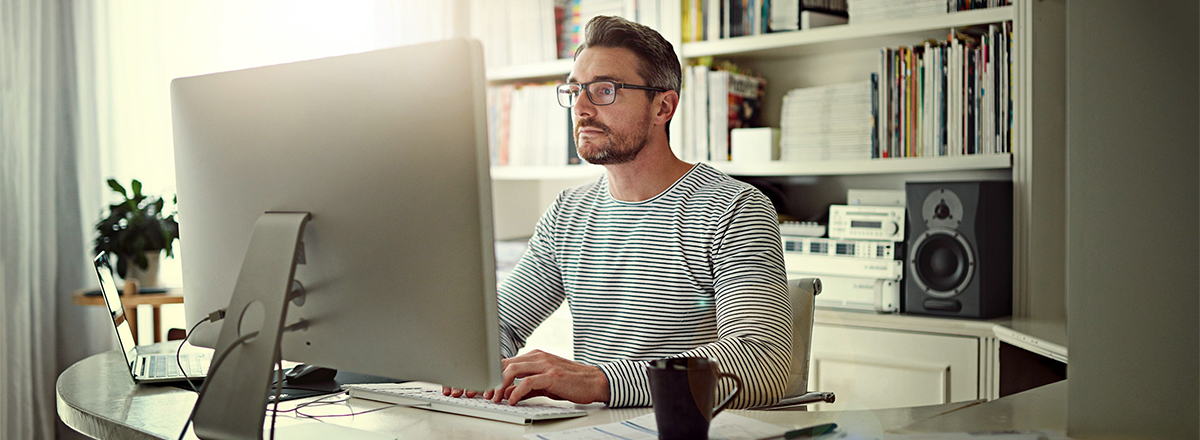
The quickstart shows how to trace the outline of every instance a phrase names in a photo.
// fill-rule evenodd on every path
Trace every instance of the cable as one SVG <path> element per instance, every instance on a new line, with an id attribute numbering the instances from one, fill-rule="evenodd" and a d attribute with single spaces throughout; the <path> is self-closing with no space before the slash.
<path id="1" fill-rule="evenodd" d="M 222 363 L 229 353 L 246 341 L 257 336 L 259 332 L 256 331 L 242 336 L 224 350 L 213 360 L 207 376 L 214 376 Z M 186 434 L 188 427 L 191 423 L 196 413 L 198 407 L 206 392 L 210 387 L 211 381 L 206 380 L 201 387 L 195 403 L 191 411 L 179 436 L 179 440 L 182 440 Z"/>
<path id="2" fill-rule="evenodd" d="M 367 410 L 355 412 L 348 402 L 350 398 L 347 392 L 337 394 L 323 397 L 319 399 L 297 405 L 297 407 L 279 412 L 294 412 L 299 417 L 310 418 L 318 421 L 322 418 L 339 417 L 347 417 L 360 415 L 396 407 L 402 407 L 425 406 L 425 403 L 402 404 L 391 404 Z M 310 406 L 324 406 L 341 404 L 344 403 L 352 410 L 349 414 L 314 415 L 305 413 L 300 410 Z M 344 395 L 346 398 L 336 401 L 327 401 L 327 399 Z"/>
<path id="3" fill-rule="evenodd" d="M 177 348 L 176 357 L 176 361 L 181 373 L 184 375 L 184 378 L 194 392 L 198 392 L 197 388 L 191 380 L 184 368 L 181 362 L 181 350 L 183 345 L 185 345 L 190 336 L 201 324 L 211 321 L 211 316 L 204 318 L 193 326 L 185 335 L 185 337 L 181 342 Z"/>
<path id="4" fill-rule="evenodd" d="M 275 435 L 276 415 L 278 412 L 278 408 L 280 397 L 282 393 L 282 364 L 281 349 L 278 343 L 276 344 L 275 357 L 275 361 L 276 371 L 273 373 L 276 375 L 275 382 L 275 392 L 274 405 L 271 418 L 270 439 L 273 440 Z"/>

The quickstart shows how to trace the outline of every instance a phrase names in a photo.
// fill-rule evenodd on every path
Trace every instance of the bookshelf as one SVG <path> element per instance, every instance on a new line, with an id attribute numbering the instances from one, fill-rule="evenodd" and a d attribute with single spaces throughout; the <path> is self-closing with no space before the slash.
<path id="1" fill-rule="evenodd" d="M 799 162 L 774 162 L 758 164 L 742 164 L 734 162 L 710 162 L 711 165 L 725 173 L 736 176 L 818 176 L 865 175 L 911 173 L 931 173 L 953 171 L 966 171 L 1011 168 L 1011 154 L 982 154 L 978 155 L 946 157 L 918 157 L 860 160 L 838 160 Z"/>
<path id="2" fill-rule="evenodd" d="M 851 24 L 825 27 L 793 32 L 774 33 L 711 41 L 684 43 L 681 55 L 686 59 L 708 56 L 761 57 L 781 57 L 850 50 L 875 49 L 893 45 L 889 42 L 899 38 L 917 41 L 927 39 L 944 39 L 949 29 L 989 24 L 1012 20 L 1015 6 L 1002 7 L 951 13 L 940 16 L 922 17 L 861 24 Z"/>
<path id="3" fill-rule="evenodd" d="M 757 164 L 719 162 L 711 164 L 730 175 L 786 181 L 788 177 L 809 176 L 812 183 L 793 188 L 795 199 L 807 199 L 814 205 L 827 203 L 847 188 L 880 189 L 903 189 L 906 180 L 1012 179 L 1014 187 L 1013 273 L 1015 318 L 1065 319 L 1065 180 L 1065 0 L 1014 0 L 1013 5 L 938 15 L 699 42 L 681 43 L 680 2 L 663 2 L 663 17 L 677 17 L 663 22 L 660 30 L 676 47 L 685 66 L 702 57 L 733 61 L 742 67 L 761 73 L 768 80 L 763 116 L 764 124 L 779 128 L 781 100 L 789 89 L 833 84 L 861 79 L 877 70 L 880 48 L 919 44 L 928 39 L 944 40 L 951 30 L 1011 21 L 1013 25 L 1012 119 L 1012 152 L 1005 154 L 920 158 L 898 158 L 800 163 L 776 162 Z M 547 195 L 546 181 L 574 181 L 596 178 L 603 169 L 589 166 L 552 166 L 544 167 L 492 167 L 495 182 L 542 182 L 537 189 Z M 492 85 L 551 80 L 566 75 L 573 65 L 569 59 L 489 69 L 486 76 Z M 672 127 L 672 140 L 678 140 L 677 127 Z"/>
<path id="4" fill-rule="evenodd" d="M 726 174 L 748 177 L 865 175 L 909 173 L 933 173 L 940 172 L 1007 169 L 1012 167 L 1012 154 L 982 154 L 977 155 L 946 157 L 920 157 L 860 160 L 838 160 L 799 162 L 739 163 L 733 162 L 706 162 Z M 591 165 L 568 165 L 564 166 L 512 166 L 492 168 L 492 179 L 497 180 L 558 180 L 596 178 L 604 172 L 603 167 Z"/>
<path id="5" fill-rule="evenodd" d="M 569 59 L 562 59 L 558 60 L 524 65 L 509 66 L 493 69 L 488 71 L 486 75 L 488 81 L 495 82 L 526 80 L 532 80 L 552 78 L 563 78 L 570 72 L 573 66 L 573 60 Z"/>

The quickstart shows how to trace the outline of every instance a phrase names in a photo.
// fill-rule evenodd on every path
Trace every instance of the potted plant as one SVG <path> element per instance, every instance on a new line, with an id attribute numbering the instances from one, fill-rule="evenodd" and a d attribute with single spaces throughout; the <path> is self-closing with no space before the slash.
<path id="1" fill-rule="evenodd" d="M 173 214 L 164 216 L 164 199 L 142 194 L 142 183 L 134 178 L 131 183 L 132 194 L 127 193 L 126 189 L 114 179 L 107 179 L 108 186 L 123 197 L 123 201 L 109 206 L 108 214 L 96 224 L 98 235 L 94 244 L 95 253 L 106 252 L 115 258 L 117 272 L 124 279 L 137 279 L 142 287 L 152 287 L 157 285 L 157 271 L 158 261 L 163 249 L 168 257 L 173 256 L 173 245 L 179 236 L 178 224 Z"/>

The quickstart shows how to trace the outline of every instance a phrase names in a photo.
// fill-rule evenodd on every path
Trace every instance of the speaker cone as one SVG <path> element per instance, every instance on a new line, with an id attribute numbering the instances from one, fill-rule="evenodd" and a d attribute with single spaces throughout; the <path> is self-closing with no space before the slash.
<path id="1" fill-rule="evenodd" d="M 934 297 L 947 298 L 957 295 L 963 291 L 970 282 L 975 263 L 974 255 L 967 241 L 957 231 L 942 229 L 931 229 L 922 234 L 917 240 L 910 256 L 911 275 L 924 291 Z"/>

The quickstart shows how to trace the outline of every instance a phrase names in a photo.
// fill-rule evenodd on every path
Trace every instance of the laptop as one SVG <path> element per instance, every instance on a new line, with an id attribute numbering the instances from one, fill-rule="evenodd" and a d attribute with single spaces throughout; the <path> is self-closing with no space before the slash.
<path id="1" fill-rule="evenodd" d="M 211 355 L 208 351 L 189 351 L 185 349 L 177 361 L 174 348 L 168 353 L 140 353 L 139 348 L 134 341 L 132 329 L 126 318 L 123 304 L 114 280 L 113 273 L 108 261 L 107 254 L 102 252 L 93 261 L 99 280 L 101 292 L 110 312 L 120 348 L 135 383 L 152 383 L 181 381 L 189 379 L 203 379 L 208 371 Z M 163 351 L 163 346 L 159 345 L 154 351 Z"/>

